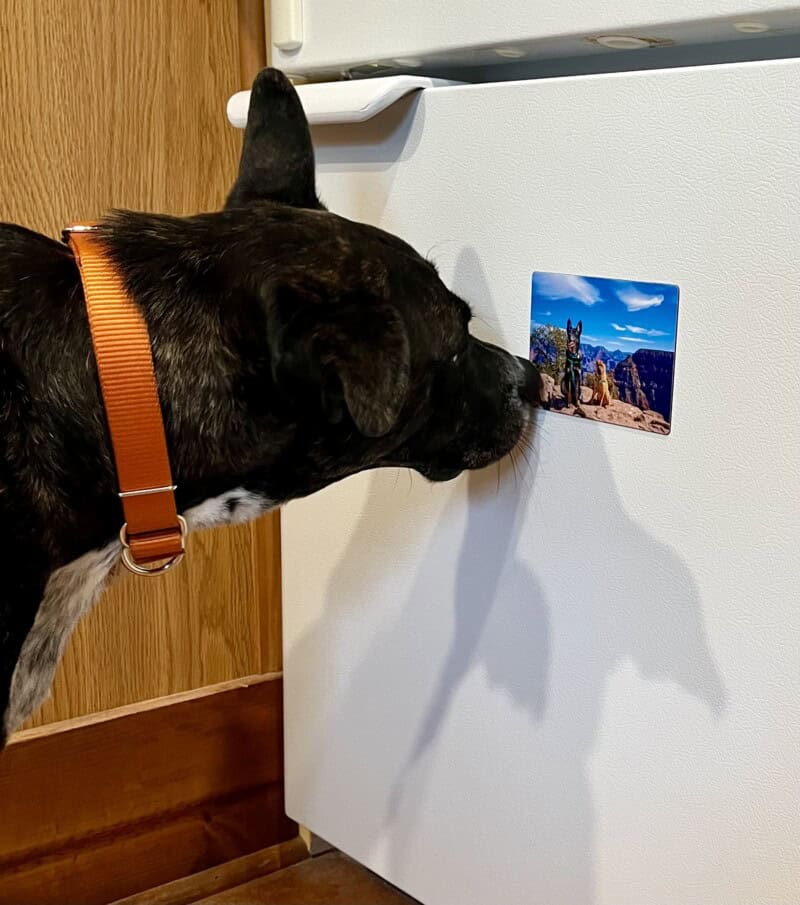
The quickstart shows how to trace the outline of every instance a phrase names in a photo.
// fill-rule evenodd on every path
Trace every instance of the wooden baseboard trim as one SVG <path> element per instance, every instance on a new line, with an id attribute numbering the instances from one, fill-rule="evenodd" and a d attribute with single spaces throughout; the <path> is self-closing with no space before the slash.
<path id="1" fill-rule="evenodd" d="M 221 693 L 282 679 L 282 672 L 271 672 L 257 675 L 248 676 L 172 694 L 66 720 L 49 723 L 17 732 L 10 737 L 9 746 L 30 742 L 36 739 L 56 734 L 69 732 L 151 711 L 201 699 Z"/>
<path id="2" fill-rule="evenodd" d="M 219 893 L 293 865 L 309 857 L 308 849 L 301 838 L 297 838 L 256 852 L 150 890 L 118 900 L 111 905 L 190 905 L 200 899 Z"/>
<path id="3" fill-rule="evenodd" d="M 280 675 L 243 680 L 104 714 L 22 732 L 0 756 L 0 905 L 62 905 L 66 902 L 101 905 L 215 866 L 296 837 L 297 827 L 285 817 L 283 802 L 282 685 Z"/>

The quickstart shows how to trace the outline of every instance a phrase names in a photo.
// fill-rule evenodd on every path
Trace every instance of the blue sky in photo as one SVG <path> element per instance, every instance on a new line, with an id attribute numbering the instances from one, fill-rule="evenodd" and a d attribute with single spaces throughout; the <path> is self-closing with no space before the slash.
<path id="1" fill-rule="evenodd" d="M 535 272 L 532 277 L 531 312 L 531 327 L 541 323 L 565 328 L 568 317 L 575 323 L 581 319 L 583 323 L 582 343 L 605 346 L 609 350 L 633 352 L 641 348 L 675 351 L 678 302 L 678 287 L 670 284 L 650 283 L 542 272 Z"/>

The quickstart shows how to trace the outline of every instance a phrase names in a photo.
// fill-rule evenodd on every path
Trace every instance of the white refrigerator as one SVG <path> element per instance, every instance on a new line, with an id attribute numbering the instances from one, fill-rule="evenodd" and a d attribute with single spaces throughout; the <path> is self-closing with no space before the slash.
<path id="1" fill-rule="evenodd" d="M 602 35 L 694 42 L 741 39 L 745 57 L 757 24 L 779 31 L 797 23 L 797 5 L 726 0 L 666 3 L 509 2 L 497 13 L 491 4 L 306 0 L 301 5 L 301 47 L 275 54 L 276 65 L 309 75 L 392 61 L 405 81 L 353 81 L 300 88 L 315 127 L 320 194 L 331 210 L 398 234 L 437 262 L 444 280 L 476 309 L 475 332 L 525 356 L 530 351 L 532 274 L 548 273 L 679 287 L 669 434 L 633 429 L 553 409 L 536 413 L 531 449 L 502 465 L 437 486 L 404 471 L 386 470 L 349 479 L 283 512 L 283 560 L 287 808 L 289 815 L 427 905 L 798 905 L 800 887 L 800 59 L 777 59 L 653 69 L 660 47 L 617 54 L 619 71 L 504 81 L 502 65 L 473 86 L 430 81 L 441 61 L 512 49 L 531 59 L 560 52 L 600 57 Z M 277 41 L 297 27 L 296 9 L 281 10 Z M 620 334 L 643 312 L 633 305 Z M 645 348 L 664 330 L 637 336 Z"/>

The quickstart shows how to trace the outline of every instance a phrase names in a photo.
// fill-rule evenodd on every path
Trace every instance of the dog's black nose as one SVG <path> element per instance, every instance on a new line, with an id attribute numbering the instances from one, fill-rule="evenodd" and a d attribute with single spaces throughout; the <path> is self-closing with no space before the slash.
<path id="1" fill-rule="evenodd" d="M 538 370 L 526 359 L 518 358 L 518 361 L 522 367 L 521 379 L 518 387 L 518 391 L 521 398 L 527 403 L 534 406 L 539 405 L 540 401 L 539 388 L 540 390 L 540 379 Z"/>

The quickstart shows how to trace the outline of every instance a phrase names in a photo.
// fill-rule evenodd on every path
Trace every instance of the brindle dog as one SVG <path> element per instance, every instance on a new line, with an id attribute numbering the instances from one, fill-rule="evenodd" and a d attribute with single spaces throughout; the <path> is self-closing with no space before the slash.
<path id="1" fill-rule="evenodd" d="M 566 405 L 573 405 L 579 409 L 581 402 L 580 389 L 581 385 L 582 363 L 582 352 L 580 346 L 582 327 L 582 321 L 578 321 L 577 325 L 573 328 L 571 319 L 568 319 L 566 327 L 567 342 L 566 347 L 565 371 L 561 386 Z"/>
<path id="2" fill-rule="evenodd" d="M 398 237 L 327 211 L 316 194 L 314 158 L 306 117 L 293 87 L 279 71 L 265 69 L 255 81 L 238 177 L 223 211 L 186 217 L 116 211 L 102 219 L 98 234 L 148 324 L 179 506 L 192 527 L 244 520 L 352 474 L 381 466 L 403 466 L 438 482 L 496 461 L 518 444 L 539 386 L 531 364 L 469 335 L 470 307 L 441 281 L 434 266 Z M 66 245 L 13 224 L 0 226 L 0 656 L 0 742 L 43 701 L 70 631 L 97 597 L 118 558 L 122 515 L 77 265 Z"/>

